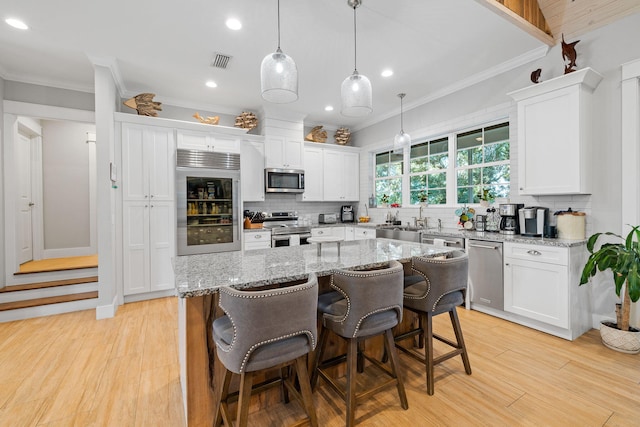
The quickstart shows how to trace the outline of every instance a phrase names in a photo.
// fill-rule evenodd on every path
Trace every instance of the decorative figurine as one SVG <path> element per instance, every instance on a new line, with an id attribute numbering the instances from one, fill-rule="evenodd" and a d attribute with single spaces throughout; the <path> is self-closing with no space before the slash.
<path id="1" fill-rule="evenodd" d="M 531 81 L 536 84 L 540 82 L 541 69 L 539 68 L 531 73 Z"/>
<path id="2" fill-rule="evenodd" d="M 192 116 L 204 124 L 215 125 L 219 124 L 219 116 L 212 116 L 204 117 L 200 116 L 198 112 L 197 112 Z"/>
<path id="3" fill-rule="evenodd" d="M 327 136 L 327 132 L 324 130 L 322 130 L 323 126 L 316 126 L 314 127 L 313 127 L 310 133 L 305 136 L 305 141 L 317 142 L 322 143 L 326 142 Z"/>
<path id="4" fill-rule="evenodd" d="M 152 93 L 141 93 L 123 102 L 124 105 L 132 109 L 136 109 L 139 115 L 149 116 L 156 117 L 157 115 L 156 110 L 162 111 L 161 104 L 160 102 L 154 102 L 153 99 L 156 95 Z"/>
<path id="5" fill-rule="evenodd" d="M 248 112 L 243 112 L 238 116 L 236 117 L 234 127 L 237 127 L 251 130 L 257 127 L 258 121 L 254 113 Z"/>
<path id="6" fill-rule="evenodd" d="M 562 33 L 562 56 L 565 63 L 565 69 L 564 74 L 567 74 L 571 72 L 575 71 L 577 54 L 575 49 L 575 45 L 581 40 L 574 41 L 576 42 L 566 43 L 564 39 L 564 35 Z M 569 61 L 567 65 L 566 61 Z"/>
<path id="7" fill-rule="evenodd" d="M 334 135 L 335 140 L 336 144 L 343 145 L 345 145 L 349 143 L 351 136 L 351 134 L 348 128 L 340 127 L 342 128 L 337 129 Z"/>

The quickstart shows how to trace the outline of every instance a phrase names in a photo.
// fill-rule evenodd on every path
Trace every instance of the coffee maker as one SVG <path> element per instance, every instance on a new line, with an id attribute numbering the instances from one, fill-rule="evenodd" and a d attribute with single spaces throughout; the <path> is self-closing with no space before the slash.
<path id="1" fill-rule="evenodd" d="M 519 224 L 519 217 L 518 213 L 519 209 L 523 208 L 525 204 L 514 204 L 511 203 L 507 204 L 499 204 L 499 211 L 501 218 L 500 227 L 500 231 L 502 234 L 513 235 L 518 234 L 520 229 Z"/>
<path id="2" fill-rule="evenodd" d="M 524 207 L 519 209 L 519 218 L 520 234 L 527 236 L 542 236 L 545 232 L 546 228 L 548 225 L 548 208 L 531 206 L 532 207 Z"/>
<path id="3" fill-rule="evenodd" d="M 340 216 L 341 222 L 345 223 L 346 222 L 354 222 L 355 220 L 355 215 L 353 210 L 353 206 L 349 205 L 343 205 L 341 208 Z"/>

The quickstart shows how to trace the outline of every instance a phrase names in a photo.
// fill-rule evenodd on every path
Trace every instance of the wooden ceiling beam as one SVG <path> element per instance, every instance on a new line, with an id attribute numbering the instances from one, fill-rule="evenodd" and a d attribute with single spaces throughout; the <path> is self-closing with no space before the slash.
<path id="1" fill-rule="evenodd" d="M 514 24 L 529 34 L 550 46 L 555 46 L 554 38 L 550 31 L 544 16 L 540 8 L 537 0 L 475 0 L 478 2 Z"/>

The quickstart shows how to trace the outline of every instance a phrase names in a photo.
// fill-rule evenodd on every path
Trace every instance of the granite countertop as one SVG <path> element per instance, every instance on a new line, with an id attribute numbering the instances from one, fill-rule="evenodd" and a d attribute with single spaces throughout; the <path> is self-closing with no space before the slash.
<path id="1" fill-rule="evenodd" d="M 306 279 L 308 274 L 313 272 L 320 276 L 328 275 L 336 268 L 361 269 L 379 266 L 390 260 L 408 261 L 414 256 L 434 257 L 449 253 L 453 250 L 410 242 L 387 239 L 368 239 L 345 242 L 341 243 L 341 256 L 337 256 L 337 245 L 322 245 L 322 256 L 317 256 L 317 245 L 310 245 L 283 247 L 246 251 L 237 251 L 197 255 L 179 256 L 175 258 L 174 267 L 178 295 L 183 298 L 200 296 L 215 293 L 220 286 L 231 286 L 242 289 Z"/>
<path id="2" fill-rule="evenodd" d="M 499 242 L 505 242 L 531 244 L 548 246 L 565 247 L 569 247 L 585 245 L 587 241 L 586 239 L 580 240 L 573 240 L 553 238 L 535 237 L 516 235 L 507 235 L 496 232 L 483 232 L 454 229 L 443 229 L 439 231 L 436 229 L 423 230 L 423 234 L 432 236 L 455 237 L 462 237 L 470 239 Z"/>

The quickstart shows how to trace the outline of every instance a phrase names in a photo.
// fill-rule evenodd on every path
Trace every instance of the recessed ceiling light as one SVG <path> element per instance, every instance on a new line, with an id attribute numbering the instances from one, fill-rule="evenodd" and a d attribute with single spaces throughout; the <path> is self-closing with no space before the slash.
<path id="1" fill-rule="evenodd" d="M 227 27 L 232 30 L 239 30 L 242 28 L 242 24 L 238 19 L 234 18 L 229 18 L 228 20 L 227 18 L 226 25 Z"/>
<path id="2" fill-rule="evenodd" d="M 389 77 L 393 75 L 393 70 L 389 69 L 386 69 L 382 71 L 381 76 L 384 77 Z"/>
<path id="3" fill-rule="evenodd" d="M 216 82 L 210 80 L 205 83 L 207 87 L 212 88 L 216 88 L 218 86 Z"/>
<path id="4" fill-rule="evenodd" d="M 325 111 L 333 111 L 334 109 L 334 107 L 330 105 L 329 105 L 325 107 Z"/>
<path id="5" fill-rule="evenodd" d="M 9 18 L 5 20 L 7 24 L 15 28 L 23 30 L 27 30 L 29 27 L 22 21 L 18 19 L 13 18 Z"/>

